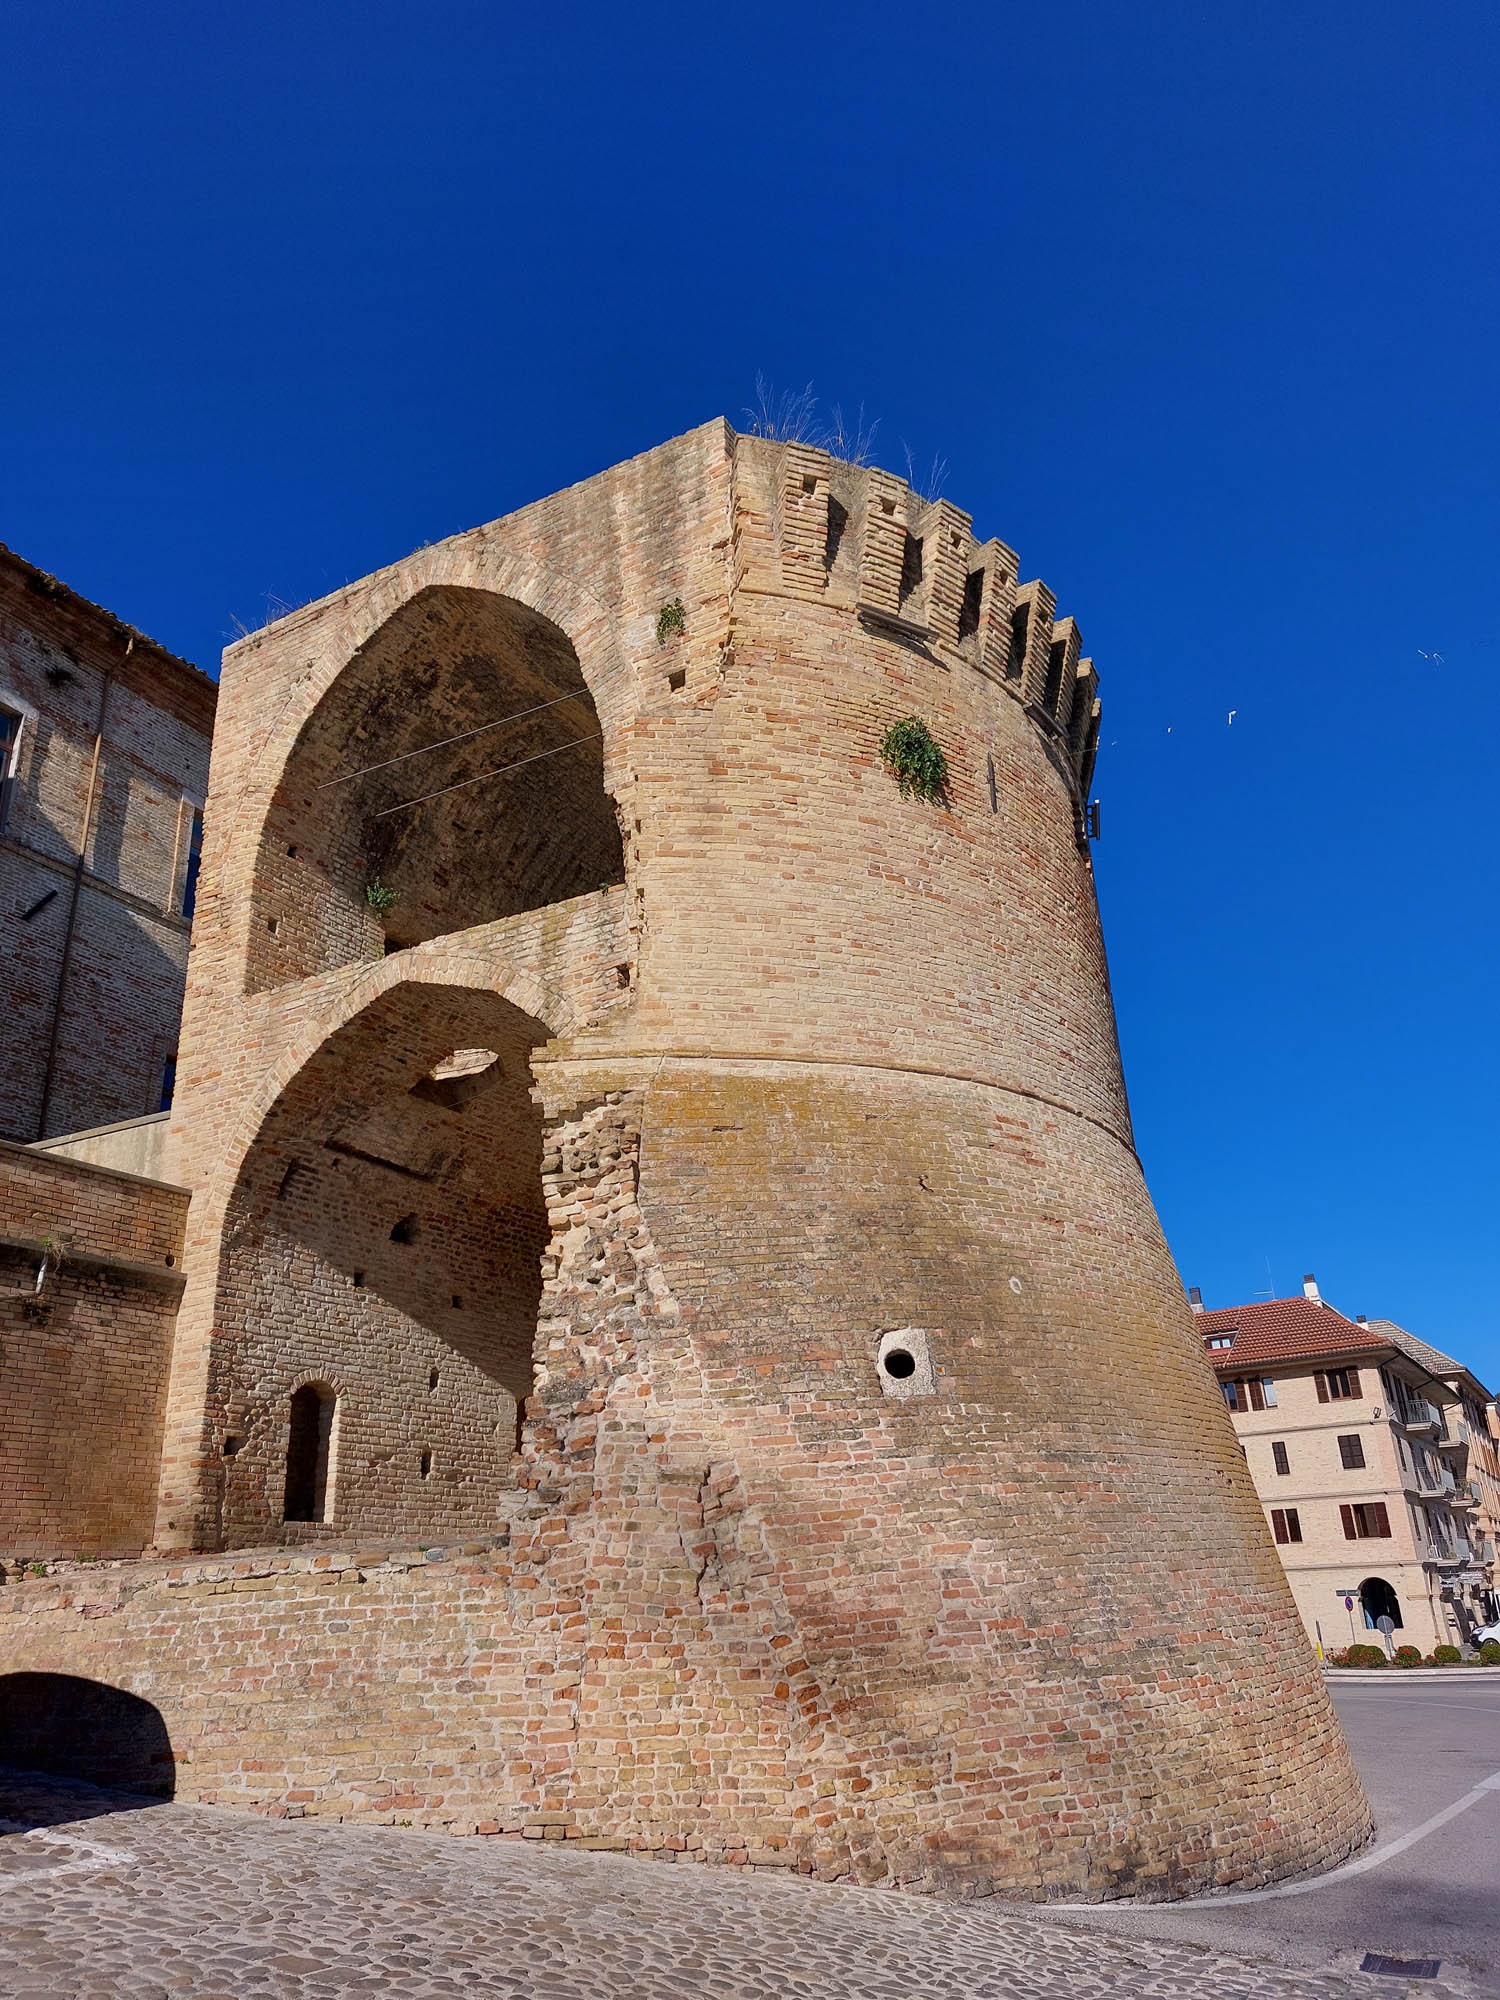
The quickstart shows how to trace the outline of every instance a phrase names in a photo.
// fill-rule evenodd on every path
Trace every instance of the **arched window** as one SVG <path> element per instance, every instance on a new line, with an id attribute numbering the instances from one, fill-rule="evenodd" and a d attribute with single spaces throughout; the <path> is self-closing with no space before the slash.
<path id="1" fill-rule="evenodd" d="M 291 1397 L 285 1493 L 283 1516 L 287 1522 L 325 1522 L 328 1517 L 328 1501 L 337 1399 L 334 1391 L 324 1383 L 307 1383 L 298 1388 Z"/>
<path id="2" fill-rule="evenodd" d="M 1379 1577 L 1369 1577 L 1360 1584 L 1360 1600 L 1367 1629 L 1377 1629 L 1381 1616 L 1388 1616 L 1394 1628 L 1402 1629 L 1403 1622 L 1397 1594 L 1387 1580 Z"/>

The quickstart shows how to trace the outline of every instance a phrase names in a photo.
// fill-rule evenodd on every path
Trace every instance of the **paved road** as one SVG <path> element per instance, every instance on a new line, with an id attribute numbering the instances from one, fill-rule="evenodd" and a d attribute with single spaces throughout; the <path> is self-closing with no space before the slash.
<path id="1" fill-rule="evenodd" d="M 158 1805 L 61 1783 L 14 1780 L 0 1795 L 0 1994 L 11 2000 L 280 2000 L 282 1996 L 378 1995 L 403 2000 L 495 1995 L 554 2000 L 1081 2000 L 1336 2000 L 1357 1994 L 1446 2000 L 1500 1994 L 1500 1794 L 1490 1793 L 1386 1864 L 1289 1898 L 1071 1914 L 939 1901 L 734 1871 L 396 1830 L 260 1820 L 192 1806 Z M 1341 1686 L 1337 1698 L 1382 1819 L 1382 1846 L 1415 1829 L 1500 1766 L 1500 1691 L 1437 1684 Z M 1367 1949 L 1444 1958 L 1436 1982 L 1375 1978 L 1355 1970 Z"/>
<path id="2" fill-rule="evenodd" d="M 1192 1904 L 1092 1911 L 1055 1919 L 1099 1935 L 1193 1942 L 1271 1958 L 1288 1966 L 1355 1966 L 1368 1950 L 1406 1959 L 1439 1958 L 1446 1976 L 1467 1978 L 1472 1992 L 1500 1996 L 1500 1679 L 1411 1680 L 1393 1673 L 1387 1679 L 1331 1680 L 1335 1701 L 1380 1828 L 1373 1855 L 1296 1894 L 1202 1899 Z M 1480 1793 L 1451 1818 L 1382 1862 L 1383 1853 L 1477 1789 Z M 1382 1980 L 1367 1989 L 1400 1993 L 1402 1982 Z M 1426 1982 L 1412 1985 L 1413 1993 L 1434 1992 Z"/>

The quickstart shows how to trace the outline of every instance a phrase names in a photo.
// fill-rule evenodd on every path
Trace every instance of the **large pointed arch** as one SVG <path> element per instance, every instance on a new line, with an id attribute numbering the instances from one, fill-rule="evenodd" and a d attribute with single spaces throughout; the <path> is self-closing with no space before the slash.
<path id="1" fill-rule="evenodd" d="M 339 1532 L 432 1536 L 491 1528 L 502 1491 L 511 1484 L 519 1413 L 529 1392 L 547 1219 L 541 1184 L 542 1114 L 531 1089 L 530 1052 L 568 1019 L 568 1010 L 519 973 L 508 984 L 515 998 L 479 982 L 478 968 L 410 954 L 405 974 L 390 960 L 357 983 L 331 1031 L 287 1053 L 261 1100 L 227 1203 L 217 1282 L 211 1432 L 222 1441 L 221 1526 L 228 1545 Z M 298 1390 L 309 1381 L 339 1385 L 337 1469 L 327 1508 L 288 1507 L 287 1465 Z M 518 997 L 540 1004 L 552 1018 L 528 1011 Z"/>
<path id="2" fill-rule="evenodd" d="M 616 807 L 605 782 L 605 730 L 573 642 L 559 624 L 521 599 L 487 588 L 433 582 L 405 598 L 369 635 L 309 708 L 287 753 L 261 828 L 246 945 L 246 990 L 260 991 L 558 902 L 624 880 L 624 850 Z"/>

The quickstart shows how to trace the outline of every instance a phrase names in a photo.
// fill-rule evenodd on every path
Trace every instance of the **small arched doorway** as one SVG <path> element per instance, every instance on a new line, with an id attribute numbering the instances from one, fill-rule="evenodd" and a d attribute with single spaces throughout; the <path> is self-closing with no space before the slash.
<path id="1" fill-rule="evenodd" d="M 325 1522 L 330 1518 L 329 1505 L 338 1398 L 326 1382 L 308 1382 L 294 1391 L 290 1404 L 283 1519 L 288 1522 Z"/>
<path id="2" fill-rule="evenodd" d="M 1403 1622 L 1397 1593 L 1387 1580 L 1379 1577 L 1368 1577 L 1360 1584 L 1360 1599 L 1366 1629 L 1378 1630 L 1381 1617 L 1389 1617 L 1394 1629 L 1402 1629 Z"/>

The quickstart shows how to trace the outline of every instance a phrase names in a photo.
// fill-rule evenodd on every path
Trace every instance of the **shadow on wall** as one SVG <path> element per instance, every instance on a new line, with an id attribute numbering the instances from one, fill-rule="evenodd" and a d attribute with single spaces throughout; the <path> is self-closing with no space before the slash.
<path id="1" fill-rule="evenodd" d="M 17 1771 L 45 1773 L 162 1800 L 172 1799 L 175 1791 L 175 1763 L 164 1718 L 152 1703 L 123 1689 L 70 1675 L 26 1672 L 0 1675 L 0 1764 Z"/>

